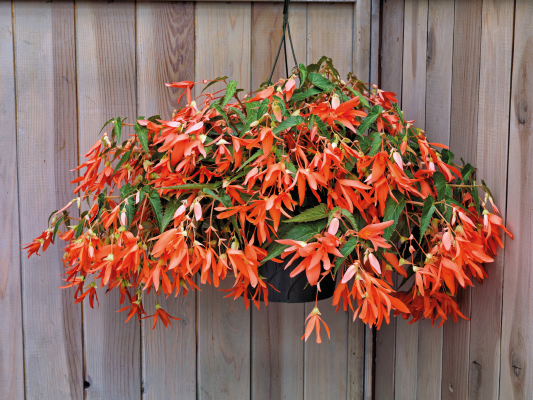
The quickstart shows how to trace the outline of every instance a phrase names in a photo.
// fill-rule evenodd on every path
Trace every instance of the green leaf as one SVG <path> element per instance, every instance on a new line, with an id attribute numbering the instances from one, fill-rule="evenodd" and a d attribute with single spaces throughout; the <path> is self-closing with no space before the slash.
<path id="1" fill-rule="evenodd" d="M 494 197 L 490 190 L 486 184 L 483 180 L 481 180 L 482 184 L 482 187 L 485 192 L 488 193 L 491 198 L 494 199 Z"/>
<path id="2" fill-rule="evenodd" d="M 454 157 L 454 155 L 450 150 L 446 149 L 442 149 L 441 154 L 441 158 L 444 163 L 449 164 L 451 163 Z"/>
<path id="3" fill-rule="evenodd" d="M 214 84 L 218 82 L 223 81 L 229 78 L 226 76 L 222 76 L 224 77 L 219 77 L 215 79 L 205 86 L 201 93 L 202 93 L 209 87 Z"/>
<path id="4" fill-rule="evenodd" d="M 244 168 L 244 167 L 252 161 L 259 157 L 259 156 L 263 155 L 263 151 L 264 150 L 260 149 L 257 151 L 242 164 L 237 171 L 237 172 Z"/>
<path id="5" fill-rule="evenodd" d="M 395 110 L 399 117 L 402 124 L 404 123 L 403 113 L 398 104 L 399 103 L 393 103 L 393 106 Z"/>
<path id="6" fill-rule="evenodd" d="M 463 181 L 468 181 L 471 175 L 475 170 L 475 169 L 472 165 L 467 163 L 467 164 L 464 165 L 461 171 L 461 175 L 463 176 Z"/>
<path id="7" fill-rule="evenodd" d="M 277 126 L 277 127 L 272 130 L 272 133 L 275 135 L 281 132 L 286 129 L 296 126 L 302 123 L 304 119 L 300 116 L 290 116 L 284 121 Z"/>
<path id="8" fill-rule="evenodd" d="M 158 190 L 166 189 L 179 190 L 189 190 L 202 189 L 207 188 L 214 189 L 218 188 L 221 184 L 221 182 L 218 182 L 213 184 L 207 183 L 195 183 L 173 186 L 158 188 Z"/>
<path id="9" fill-rule="evenodd" d="M 298 69 L 299 67 L 300 75 L 300 87 L 302 87 L 307 77 L 307 70 L 304 64 L 300 63 Z"/>
<path id="10" fill-rule="evenodd" d="M 434 172 L 433 177 L 434 182 L 437 190 L 438 200 L 442 200 L 445 199 L 447 186 L 449 187 L 446 180 L 444 176 L 441 172 L 437 171 L 438 172 Z"/>
<path id="11" fill-rule="evenodd" d="M 124 154 L 121 158 L 119 162 L 115 168 L 113 172 L 113 176 L 118 171 L 125 162 L 129 159 L 131 155 L 132 149 L 129 150 L 129 151 Z"/>
<path id="12" fill-rule="evenodd" d="M 120 193 L 121 199 L 125 199 L 127 197 L 132 193 L 136 190 L 135 189 L 134 190 L 129 182 L 128 184 L 124 185 L 120 188 Z"/>
<path id="13" fill-rule="evenodd" d="M 163 228 L 163 212 L 161 202 L 159 195 L 156 190 L 151 190 L 149 194 L 149 200 L 152 207 L 160 233 L 163 233 L 164 229 Z"/>
<path id="14" fill-rule="evenodd" d="M 49 225 L 50 223 L 50 221 L 52 217 L 53 216 L 59 211 L 57 210 L 54 211 L 49 215 L 47 224 Z"/>
<path id="15" fill-rule="evenodd" d="M 400 219 L 401 214 L 405 207 L 405 198 L 399 193 L 394 193 L 395 197 L 398 199 L 398 203 L 391 197 L 388 198 L 386 202 L 383 220 L 384 222 L 392 220 L 395 222 L 384 230 L 383 238 L 386 240 L 390 239 Z"/>
<path id="16" fill-rule="evenodd" d="M 312 72 L 308 74 L 308 80 L 315 86 L 325 91 L 329 91 L 334 89 L 335 85 L 330 81 L 319 73 Z"/>
<path id="17" fill-rule="evenodd" d="M 169 223 L 173 220 L 174 215 L 176 211 L 179 207 L 181 202 L 176 198 L 174 198 L 167 204 L 162 222 L 162 229 L 164 230 Z"/>
<path id="18" fill-rule="evenodd" d="M 290 101 L 293 103 L 300 101 L 317 94 L 322 93 L 322 90 L 318 88 L 314 87 L 309 89 L 305 92 L 296 94 L 291 97 Z"/>
<path id="19" fill-rule="evenodd" d="M 372 157 L 378 153 L 381 149 L 382 145 L 382 138 L 380 133 L 376 131 L 377 132 L 372 132 L 369 136 L 373 141 L 368 156 Z"/>
<path id="20" fill-rule="evenodd" d="M 155 124 L 161 125 L 161 123 L 157 120 L 162 120 L 161 115 L 155 115 L 150 117 L 146 120 L 153 122 Z"/>
<path id="21" fill-rule="evenodd" d="M 115 120 L 114 127 L 114 131 L 117 138 L 117 143 L 120 144 L 121 142 L 121 134 L 122 122 L 120 117 L 117 117 Z"/>
<path id="22" fill-rule="evenodd" d="M 368 102 L 364 95 L 350 87 L 347 86 L 346 88 L 350 91 L 356 96 L 359 97 L 360 102 L 364 105 L 364 107 L 370 110 L 372 107 Z"/>
<path id="23" fill-rule="evenodd" d="M 435 210 L 435 200 L 432 196 L 428 196 L 424 202 L 422 213 L 420 229 L 420 237 L 419 242 L 422 243 L 423 238 L 428 228 L 434 212 Z"/>
<path id="24" fill-rule="evenodd" d="M 229 109 L 235 113 L 240 117 L 241 121 L 245 122 L 246 120 L 246 118 L 242 112 L 238 109 L 234 107 L 229 107 Z"/>
<path id="25" fill-rule="evenodd" d="M 269 99 L 267 98 L 265 98 L 261 103 L 258 110 L 257 115 L 257 119 L 259 119 L 266 113 L 268 109 Z"/>
<path id="26" fill-rule="evenodd" d="M 83 218 L 77 226 L 76 225 L 75 232 L 75 237 L 76 239 L 80 237 L 83 232 L 83 229 L 85 224 L 85 220 Z"/>
<path id="27" fill-rule="evenodd" d="M 379 105 L 375 105 L 363 120 L 357 130 L 357 133 L 361 136 L 363 136 L 364 132 L 371 127 L 371 126 L 377 119 L 383 110 L 383 108 Z"/>
<path id="28" fill-rule="evenodd" d="M 108 124 L 114 120 L 114 118 L 109 119 L 106 123 L 105 121 L 105 123 L 102 127 L 99 133 L 100 136 L 101 133 Z"/>
<path id="29" fill-rule="evenodd" d="M 235 95 L 238 83 L 239 82 L 235 81 L 230 80 L 226 88 L 226 91 L 223 99 L 220 106 L 224 107 L 229 102 L 231 98 Z"/>
<path id="30" fill-rule="evenodd" d="M 286 236 L 280 239 L 291 239 L 297 241 L 306 241 L 315 235 L 321 232 L 325 228 L 326 222 L 326 218 L 321 220 L 299 224 L 290 230 Z M 284 250 L 290 246 L 280 244 L 276 242 L 269 250 L 268 254 L 261 262 L 262 265 L 267 261 L 280 255 L 281 255 Z"/>
<path id="31" fill-rule="evenodd" d="M 307 222 L 314 221 L 325 218 L 328 216 L 326 203 L 322 203 L 317 206 L 310 209 L 308 209 L 291 219 L 282 222 L 291 223 Z"/>
<path id="32" fill-rule="evenodd" d="M 135 215 L 135 211 L 136 207 L 135 202 L 135 198 L 131 197 L 125 200 L 125 204 L 127 220 L 127 226 L 129 227 L 131 224 Z"/>
<path id="33" fill-rule="evenodd" d="M 55 244 L 55 238 L 58 230 L 61 223 L 65 217 L 66 216 L 61 216 L 56 222 L 56 223 L 54 227 L 52 238 L 52 243 Z"/>
<path id="34" fill-rule="evenodd" d="M 148 139 L 148 130 L 146 127 L 142 126 L 136 121 L 135 126 L 134 124 L 134 129 L 141 144 L 146 154 L 149 154 Z M 139 118 L 142 119 L 142 117 Z"/>
<path id="35" fill-rule="evenodd" d="M 218 194 L 211 190 L 206 188 L 202 191 L 217 200 L 223 205 L 227 208 L 229 208 L 233 206 L 230 196 L 225 193 L 220 193 Z M 242 240 L 242 238 L 237 221 L 235 216 L 234 215 L 230 217 L 230 220 L 236 232 L 241 240 Z"/>
<path id="36" fill-rule="evenodd" d="M 355 248 L 357 244 L 358 240 L 357 238 L 352 236 L 347 242 L 345 242 L 343 246 L 339 250 L 343 257 L 337 257 L 334 268 L 333 275 L 335 276 L 339 267 L 344 261 L 353 251 Z"/>
<path id="37" fill-rule="evenodd" d="M 234 135 L 238 133 L 239 132 L 233 132 L 233 130 L 230 123 L 227 115 L 220 105 L 217 103 L 213 103 L 212 107 L 216 109 L 223 118 L 225 120 L 227 128 L 229 129 L 231 134 Z"/>

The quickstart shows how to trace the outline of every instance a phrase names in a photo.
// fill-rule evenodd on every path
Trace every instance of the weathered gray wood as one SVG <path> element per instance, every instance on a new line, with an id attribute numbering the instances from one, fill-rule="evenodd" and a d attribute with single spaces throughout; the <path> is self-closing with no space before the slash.
<path id="1" fill-rule="evenodd" d="M 469 0 L 455 3 L 453 57 L 452 71 L 450 148 L 458 161 L 462 158 L 466 161 L 476 166 L 477 130 L 477 123 L 478 107 L 472 105 L 478 103 L 481 32 L 481 22 L 482 0 Z M 443 327 L 443 358 L 441 391 L 442 399 L 449 399 L 468 398 L 469 355 L 470 321 L 460 319 L 457 323 L 446 323 Z M 465 316 L 470 317 L 471 288 L 458 292 L 456 300 Z"/>
<path id="2" fill-rule="evenodd" d="M 17 132 L 18 166 L 21 243 L 28 243 L 47 228 L 47 219 L 51 211 L 61 207 L 74 197 L 69 183 L 76 175 L 68 171 L 77 165 L 76 71 L 75 66 L 74 27 L 74 6 L 73 2 L 65 3 L 15 2 L 14 7 L 14 23 L 17 105 Z M 22 264 L 25 382 L 26 397 L 32 399 L 83 399 L 83 369 L 81 318 L 81 308 L 74 304 L 73 291 L 57 289 L 63 284 L 60 274 L 64 273 L 61 246 L 59 242 L 40 257 L 26 258 L 25 251 L 21 253 Z"/>
<path id="3" fill-rule="evenodd" d="M 269 78 L 280 43 L 282 37 L 283 3 L 252 3 L 252 87 L 256 88 Z M 296 57 L 298 63 L 306 64 L 307 9 L 307 4 L 292 4 L 289 9 L 289 16 L 291 35 Z M 272 80 L 274 82 L 281 78 L 286 78 L 284 49 L 282 48 Z M 289 76 L 293 67 L 295 66 L 287 33 L 287 47 Z"/>
<path id="4" fill-rule="evenodd" d="M 260 309 L 252 308 L 251 343 L 252 347 L 251 360 L 251 395 L 254 400 L 285 399 L 302 399 L 304 388 L 304 344 L 301 338 L 304 332 L 304 304 L 291 304 L 269 303 L 267 308 L 262 303 Z M 283 16 L 283 4 L 252 3 L 252 87 L 256 88 L 269 77 L 281 39 Z M 289 13 L 292 40 L 298 62 L 306 64 L 307 4 L 292 4 Z M 286 77 L 284 51 L 282 50 L 272 79 L 275 83 L 279 78 Z M 294 63 L 292 54 L 288 46 L 289 75 Z"/>
<path id="5" fill-rule="evenodd" d="M 348 317 L 342 310 L 335 314 L 330 300 L 319 301 L 319 308 L 325 321 L 331 329 L 331 341 L 323 336 L 321 345 L 316 344 L 314 336 L 305 343 L 305 382 L 304 399 L 344 398 L 347 393 L 347 378 L 350 374 L 348 366 L 353 364 L 351 352 L 346 358 L 350 334 L 346 337 L 348 331 Z M 308 4 L 308 26 L 314 28 L 308 30 L 307 62 L 316 62 L 321 56 L 326 55 L 332 58 L 341 76 L 345 77 L 352 68 L 352 23 L 354 13 L 352 4 Z M 306 316 L 310 313 L 314 305 L 306 303 L 305 312 Z M 362 381 L 355 384 L 362 386 Z M 340 31 L 338 27 L 344 27 Z M 359 344 L 363 346 L 362 340 Z"/>
<path id="6" fill-rule="evenodd" d="M 531 47 L 533 36 L 530 23 L 533 17 L 533 5 L 530 1 L 517 0 L 515 14 L 513 71 L 510 116 L 510 128 L 507 193 L 509 194 L 507 208 L 507 226 L 515 236 L 514 240 L 506 239 L 505 264 L 503 285 L 503 314 L 501 348 L 502 352 L 499 399 L 529 399 L 533 393 L 533 378 L 529 367 L 533 360 L 532 335 L 533 320 L 531 310 L 531 295 L 532 275 L 526 271 L 530 268 L 532 257 L 532 198 L 533 188 L 531 176 L 533 165 L 531 161 L 532 139 L 531 112 L 528 101 L 533 102 L 532 79 L 533 75 L 533 53 Z"/>
<path id="7" fill-rule="evenodd" d="M 382 3 L 381 49 L 380 60 L 380 66 L 381 70 L 379 86 L 384 90 L 396 93 L 396 97 L 401 106 L 402 86 L 403 40 L 404 8 L 404 0 L 389 0 Z M 394 399 L 394 391 L 396 340 L 396 331 L 397 319 L 392 317 L 389 325 L 383 324 L 376 334 L 376 358 L 375 391 L 376 399 Z"/>
<path id="8" fill-rule="evenodd" d="M 224 293 L 211 286 L 202 285 L 198 298 L 198 395 L 200 399 L 246 399 L 250 397 L 250 311 L 245 310 L 243 299 L 223 298 Z M 231 79 L 239 81 L 240 86 L 249 92 L 251 83 L 251 3 L 197 3 L 196 8 L 196 57 L 195 80 L 210 79 L 225 75 Z M 226 282 L 221 283 L 221 288 L 230 288 L 233 283 L 229 276 Z M 213 90 L 220 88 L 221 84 L 213 85 Z M 198 95 L 201 89 L 196 89 Z"/>
<path id="9" fill-rule="evenodd" d="M 194 81 L 194 3 L 152 3 L 140 2 L 137 6 L 136 30 L 137 38 L 137 104 L 140 115 L 147 116 L 159 114 L 166 119 L 171 117 L 172 111 L 178 107 L 176 101 L 182 91 L 168 88 L 163 84 L 167 82 Z M 157 301 L 170 315 L 182 319 L 173 323 L 167 331 L 161 325 L 152 330 L 150 324 L 143 324 L 142 329 L 142 367 L 143 399 L 196 399 L 196 315 L 195 292 L 189 292 L 188 296 L 175 298 L 160 296 Z M 151 314 L 155 309 L 155 298 L 149 295 L 145 300 L 145 309 Z M 185 103 L 184 97 L 180 105 Z"/>
<path id="10" fill-rule="evenodd" d="M 127 117 L 131 120 L 136 117 L 135 19 L 135 4 L 131 2 L 102 3 L 81 2 L 76 4 L 76 27 L 80 153 L 84 154 L 96 140 L 101 127 L 105 121 L 115 116 Z M 90 385 L 86 393 L 87 399 L 139 399 L 141 395 L 140 325 L 134 321 L 124 324 L 125 316 L 115 312 L 121 308 L 119 301 L 119 292 L 115 290 L 106 295 L 100 289 L 99 294 L 100 305 L 98 310 L 84 306 L 84 316 L 86 379 Z"/>
<path id="11" fill-rule="evenodd" d="M 364 81 L 370 81 L 370 65 L 372 28 L 371 24 L 372 16 L 371 10 L 372 0 L 361 0 L 354 4 L 353 53 L 353 73 L 360 79 Z"/>
<path id="12" fill-rule="evenodd" d="M 24 397 L 24 371 L 22 327 L 21 267 L 20 260 L 18 187 L 17 176 L 17 153 L 14 62 L 13 51 L 13 32 L 11 3 L 3 2 L 0 5 L 0 57 L 0 124 L 3 128 L 3 132 L 0 136 L 0 146 L 3 150 L 0 159 L 0 192 L 3 193 L 2 198 L 3 209 L 0 215 L 0 224 L 3 228 L 0 232 L 0 320 L 4 322 L 0 323 L 0 386 L 6 399 L 20 399 Z"/>
<path id="13" fill-rule="evenodd" d="M 506 210 L 506 187 L 510 89 L 512 56 L 514 3 L 487 0 L 483 2 L 478 120 L 477 154 L 478 180 L 483 178 L 490 188 L 500 209 Z M 472 312 L 470 345 L 469 399 L 497 398 L 499 390 L 500 362 L 502 286 L 502 274 L 504 254 L 502 250 L 492 263 L 485 267 L 491 277 L 482 285 L 477 285 L 472 291 Z"/>
<path id="14" fill-rule="evenodd" d="M 415 119 L 415 126 L 425 129 L 426 57 L 427 27 L 427 17 L 428 5 L 427 0 L 406 0 L 404 12 L 404 38 L 402 107 L 405 113 L 406 119 Z M 408 325 L 403 319 L 397 319 L 396 341 L 395 380 L 395 399 L 414 399 L 417 395 L 417 388 L 419 333 L 419 324 Z"/>

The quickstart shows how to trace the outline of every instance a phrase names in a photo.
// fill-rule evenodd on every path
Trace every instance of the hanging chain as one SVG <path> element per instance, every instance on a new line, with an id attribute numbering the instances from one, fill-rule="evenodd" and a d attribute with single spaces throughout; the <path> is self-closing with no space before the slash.
<path id="1" fill-rule="evenodd" d="M 283 29 L 282 38 L 277 54 L 270 76 L 268 81 L 268 85 L 270 85 L 274 72 L 281 50 L 282 45 L 284 46 L 285 58 L 285 66 L 287 78 L 289 77 L 288 68 L 287 50 L 285 33 L 288 32 L 289 39 L 293 57 L 295 65 L 298 65 L 295 54 L 291 36 L 290 31 L 289 20 L 288 22 L 289 16 L 288 12 L 289 4 L 290 0 L 284 0 L 283 19 Z"/>

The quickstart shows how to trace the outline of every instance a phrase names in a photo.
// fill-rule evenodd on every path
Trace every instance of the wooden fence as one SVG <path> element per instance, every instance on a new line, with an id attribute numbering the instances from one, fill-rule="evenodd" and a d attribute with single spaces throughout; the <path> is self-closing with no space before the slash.
<path id="1" fill-rule="evenodd" d="M 296 2 L 290 6 L 291 31 L 298 62 L 314 62 L 323 54 L 333 58 L 342 75 L 352 70 L 358 77 L 397 93 L 407 117 L 426 130 L 432 140 L 449 143 L 456 156 L 479 166 L 480 176 L 489 184 L 515 238 L 488 268 L 490 280 L 459 295 L 461 308 L 471 321 L 449 322 L 442 328 L 433 328 L 426 321 L 410 326 L 400 319 L 374 333 L 344 313 L 334 314 L 327 300 L 320 308 L 333 331 L 331 340 L 320 344 L 300 341 L 309 305 L 279 304 L 246 311 L 241 303 L 222 298 L 222 293 L 204 287 L 200 295 L 166 300 L 163 307 L 182 319 L 168 330 L 124 322 L 116 294 L 101 295 L 99 311 L 73 304 L 72 291 L 60 290 L 62 269 L 60 246 L 29 260 L 19 246 L 43 232 L 49 212 L 73 198 L 70 182 L 81 155 L 92 145 L 103 122 L 114 116 L 171 115 L 178 93 L 162 85 L 170 81 L 210 79 L 226 74 L 249 90 L 266 80 L 281 36 L 282 4 L 239 2 L 58 2 L 0 2 L 0 189 L 3 209 L 0 218 L 0 398 L 5 399 L 348 399 L 533 399 L 533 311 L 529 311 L 531 283 L 533 184 L 531 179 L 533 138 L 528 102 L 533 100 L 533 2 L 526 0 L 362 0 L 334 3 Z"/>

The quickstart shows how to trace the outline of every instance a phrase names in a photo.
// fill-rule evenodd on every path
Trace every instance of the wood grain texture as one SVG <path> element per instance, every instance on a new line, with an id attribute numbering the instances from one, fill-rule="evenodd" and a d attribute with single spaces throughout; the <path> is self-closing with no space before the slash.
<path id="1" fill-rule="evenodd" d="M 14 8 L 16 84 L 17 96 L 17 132 L 18 166 L 21 243 L 28 243 L 47 228 L 47 219 L 51 211 L 61 207 L 73 198 L 70 182 L 76 175 L 68 171 L 77 165 L 77 149 L 76 82 L 74 28 L 74 6 L 73 2 L 61 3 L 15 2 Z M 25 251 L 21 251 L 22 267 L 26 397 L 32 399 L 81 399 L 83 395 L 83 372 L 81 308 L 73 303 L 73 290 L 61 290 L 57 288 L 64 283 L 59 275 L 64 273 L 61 244 L 50 248 L 40 257 L 26 258 Z"/>
<path id="2" fill-rule="evenodd" d="M 372 364 L 366 369 L 368 361 L 372 361 L 372 347 L 368 345 L 370 352 L 368 356 L 365 338 L 367 328 L 360 320 L 353 321 L 350 315 L 348 317 L 348 349 L 347 394 L 347 399 L 356 400 L 364 399 L 366 395 L 372 395 L 372 382 L 367 380 L 372 377 Z"/>
<path id="3" fill-rule="evenodd" d="M 500 383 L 499 399 L 529 399 L 533 394 L 533 377 L 530 367 L 533 363 L 533 319 L 531 311 L 532 294 L 530 289 L 533 282 L 533 277 L 526 270 L 530 268 L 533 253 L 532 216 L 533 203 L 531 195 L 533 191 L 531 152 L 533 148 L 530 101 L 533 105 L 533 92 L 532 88 L 533 78 L 533 35 L 529 25 L 533 15 L 533 4 L 528 1 L 519 0 L 516 4 L 515 18 L 512 90 L 511 97 L 508 182 L 507 225 L 515 236 L 514 240 L 506 239 L 503 297 L 503 310 Z"/>
<path id="4" fill-rule="evenodd" d="M 353 69 L 352 58 L 352 44 L 353 8 L 354 4 L 336 4 L 308 4 L 308 26 L 314 28 L 308 30 L 307 54 L 307 59 L 308 63 L 316 62 L 321 57 L 325 55 L 332 58 L 335 66 L 343 78 Z"/>
<path id="5" fill-rule="evenodd" d="M 0 124 L 3 128 L 3 132 L 0 136 L 0 146 L 3 150 L 0 159 L 0 190 L 3 194 L 2 199 L 3 211 L 0 215 L 0 224 L 3 228 L 0 233 L 0 320 L 4 322 L 0 326 L 0 384 L 5 398 L 11 400 L 24 398 L 24 375 L 22 313 L 21 280 L 18 191 L 17 172 L 17 151 L 16 128 L 15 89 L 12 13 L 11 3 L 3 2 L 0 5 L 0 57 Z"/>
<path id="6" fill-rule="evenodd" d="M 198 298 L 198 395 L 199 399 L 246 399 L 250 397 L 250 311 L 245 310 L 243 299 L 234 300 L 223 298 L 224 293 L 213 287 L 202 285 Z M 234 80 L 239 81 L 240 86 L 249 92 L 251 81 L 251 3 L 197 3 L 196 8 L 196 55 L 195 80 L 210 79 L 225 75 Z M 221 284 L 221 288 L 229 288 L 233 283 L 228 281 Z M 214 90 L 220 89 L 221 85 L 217 83 Z"/>
<path id="7" fill-rule="evenodd" d="M 484 179 L 494 195 L 498 207 L 502 210 L 506 209 L 506 190 L 509 112 L 512 54 L 514 5 L 510 2 L 485 0 L 483 3 L 478 124 L 477 153 L 477 180 Z M 472 289 L 472 311 L 470 345 L 469 399 L 497 398 L 499 389 L 501 329 L 502 289 L 502 276 L 504 251 L 500 251 L 494 262 L 485 266 L 490 278 L 487 282 Z"/>
<path id="8" fill-rule="evenodd" d="M 461 158 L 475 166 L 476 161 L 478 114 L 478 107 L 472 105 L 478 104 L 481 33 L 482 0 L 455 1 L 452 75 L 450 136 L 450 148 L 459 162 Z M 441 393 L 442 399 L 460 399 L 468 397 L 469 363 L 470 321 L 460 319 L 457 323 L 444 324 L 442 374 Z M 471 297 L 471 288 L 459 292 L 456 299 L 463 314 L 470 319 Z"/>
<path id="9" fill-rule="evenodd" d="M 166 119 L 171 117 L 173 110 L 178 107 L 177 100 L 182 91 L 168 88 L 164 84 L 168 82 L 177 82 L 185 80 L 194 81 L 194 3 L 154 3 L 138 2 L 137 7 L 136 29 L 137 39 L 136 57 L 137 63 L 137 106 L 140 115 L 147 116 L 160 114 Z M 182 319 L 173 324 L 172 328 L 167 330 L 160 326 L 152 330 L 150 324 L 144 324 L 141 329 L 142 333 L 142 367 L 143 399 L 196 399 L 196 312 L 195 293 L 191 292 L 185 297 L 158 298 L 158 302 L 170 315 Z M 150 315 L 155 311 L 155 299 L 149 295 L 145 301 L 145 308 Z M 185 97 L 179 104 L 184 105 Z"/>
<path id="10" fill-rule="evenodd" d="M 284 399 L 303 399 L 304 391 L 304 342 L 300 339 L 304 332 L 304 304 L 269 303 L 268 308 L 261 304 L 261 309 L 252 309 L 252 399 L 257 400 Z"/>
<path id="11" fill-rule="evenodd" d="M 348 315 L 341 309 L 337 314 L 331 304 L 331 299 L 318 301 L 318 307 L 322 313 L 321 317 L 331 330 L 331 340 L 328 340 L 325 330 L 321 330 L 322 344 L 317 344 L 314 332 L 305 344 L 305 357 L 304 400 L 322 400 L 326 398 L 337 399 L 344 399 L 347 395 L 348 360 L 352 355 L 348 354 L 348 341 L 346 335 L 348 328 Z M 306 317 L 312 310 L 315 303 L 306 303 L 305 308 Z"/>
<path id="12" fill-rule="evenodd" d="M 443 0 L 429 0 L 428 9 L 428 18 L 426 80 L 426 105 L 425 109 L 426 117 L 426 133 L 431 142 L 432 140 L 449 146 L 450 130 L 451 94 L 453 47 L 454 13 L 454 2 Z"/>
<path id="13" fill-rule="evenodd" d="M 380 24 L 381 14 L 381 0 L 372 0 L 371 7 L 371 11 L 370 26 L 371 24 L 370 40 L 371 44 L 370 49 L 370 82 L 374 84 L 379 84 L 379 75 L 380 67 L 379 69 L 380 55 L 380 32 L 381 28 Z"/>
<path id="14" fill-rule="evenodd" d="M 305 381 L 304 396 L 305 400 L 330 398 L 335 399 L 345 398 L 347 394 L 347 377 L 360 377 L 360 364 L 360 355 L 364 345 L 362 337 L 357 330 L 350 330 L 347 314 L 341 311 L 335 314 L 330 300 L 325 300 L 318 303 L 324 319 L 331 329 L 331 341 L 325 340 L 319 345 L 310 339 L 305 344 Z M 353 33 L 351 29 L 353 22 L 353 4 L 308 4 L 308 26 L 313 27 L 309 32 L 307 47 L 307 63 L 316 62 L 323 54 L 331 57 L 341 76 L 345 77 L 352 69 L 352 41 Z M 306 317 L 311 311 L 314 304 L 307 304 L 305 308 Z M 352 383 L 357 387 L 364 384 L 358 380 Z M 343 34 L 339 35 L 339 28 L 332 27 L 342 27 Z M 355 343 L 348 345 L 351 339 Z M 349 347 L 351 349 L 346 358 Z M 348 331 L 348 339 L 345 337 Z"/>
<path id="15" fill-rule="evenodd" d="M 227 76 L 231 79 L 239 81 L 239 88 L 243 88 L 247 94 L 251 89 L 251 3 L 237 3 L 233 4 L 217 3 L 197 3 L 196 8 L 196 45 L 195 52 L 196 56 L 195 73 L 196 80 L 205 79 L 214 79 L 220 76 Z M 224 83 L 217 83 L 208 89 L 213 92 L 224 87 Z M 200 94 L 202 87 L 195 87 L 196 96 Z"/>
<path id="16" fill-rule="evenodd" d="M 408 120 L 415 119 L 415 126 L 425 129 L 426 59 L 427 25 L 428 0 L 406 0 L 404 11 L 404 40 L 402 98 L 402 107 Z M 419 324 L 408 325 L 404 320 L 398 319 L 396 331 L 395 390 L 395 399 L 417 399 L 417 377 L 420 370 L 417 364 L 420 360 L 419 347 Z M 423 337 L 422 346 L 433 343 L 433 336 L 436 332 L 422 328 Z"/>
<path id="17" fill-rule="evenodd" d="M 368 82 L 370 81 L 370 69 L 371 47 L 372 28 L 371 24 L 372 20 L 372 0 L 359 0 L 354 6 L 353 59 L 353 73 L 361 80 Z"/>
<path id="18" fill-rule="evenodd" d="M 251 310 L 252 316 L 251 338 L 252 342 L 251 367 L 251 395 L 254 400 L 285 399 L 302 399 L 304 388 L 304 342 L 300 339 L 304 331 L 304 304 L 290 304 L 270 303 L 267 308 L 262 304 L 258 311 L 254 306 Z M 269 77 L 282 36 L 283 4 L 252 3 L 252 87 L 256 88 Z M 293 43 L 298 63 L 306 63 L 307 8 L 306 4 L 292 4 L 289 9 L 289 18 Z M 284 51 L 282 50 L 272 79 L 275 83 L 279 78 L 286 77 Z M 289 73 L 294 65 L 290 47 L 288 47 Z"/>
<path id="19" fill-rule="evenodd" d="M 404 0 L 389 0 L 382 2 L 381 43 L 380 66 L 380 79 L 379 86 L 384 90 L 394 92 L 401 107 L 402 90 L 403 38 L 404 12 Z M 395 375 L 396 333 L 397 318 L 392 317 L 389 325 L 384 324 L 376 333 L 376 353 L 374 383 L 375 398 L 379 400 L 394 399 Z"/>
<path id="20" fill-rule="evenodd" d="M 252 3 L 252 88 L 257 88 L 269 78 L 282 37 L 283 13 L 283 3 Z M 289 19 L 292 41 L 294 48 L 297 62 L 306 64 L 307 48 L 306 44 L 307 26 L 307 4 L 294 4 L 289 7 Z M 286 78 L 284 50 L 283 46 L 271 81 L 275 82 L 281 78 Z M 287 42 L 288 68 L 290 76 L 292 69 L 295 65 L 293 59 L 288 34 L 286 34 Z"/>
<path id="21" fill-rule="evenodd" d="M 136 51 L 138 83 L 137 91 L 138 95 L 137 105 L 139 114 L 144 116 L 161 115 L 165 118 L 170 118 L 173 112 L 178 106 L 176 102 L 182 90 L 167 88 L 165 83 L 187 80 L 194 81 L 194 3 L 190 2 L 182 3 L 177 2 L 173 3 L 158 2 L 154 3 L 142 1 L 137 4 L 136 32 L 137 36 L 137 47 Z M 179 105 L 184 106 L 187 98 L 183 97 Z"/>
<path id="22" fill-rule="evenodd" d="M 131 120 L 136 117 L 135 19 L 135 4 L 131 2 L 100 3 L 79 2 L 76 6 L 76 24 L 80 153 L 84 154 L 96 140 L 101 127 L 105 121 L 115 116 L 127 117 Z M 86 392 L 86 399 L 140 399 L 141 392 L 140 327 L 136 322 L 124 323 L 125 316 L 115 312 L 120 308 L 118 291 L 114 291 L 104 296 L 104 290 L 99 290 L 100 309 L 84 308 L 84 316 L 86 379 L 91 385 Z"/>

